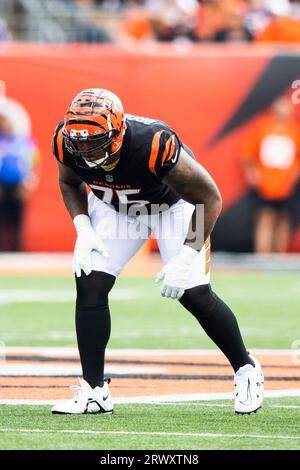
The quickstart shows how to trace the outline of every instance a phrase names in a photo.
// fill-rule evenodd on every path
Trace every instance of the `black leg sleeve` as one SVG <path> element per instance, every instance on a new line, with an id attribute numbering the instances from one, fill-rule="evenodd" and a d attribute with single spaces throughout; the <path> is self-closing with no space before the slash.
<path id="1" fill-rule="evenodd" d="M 202 285 L 187 290 L 179 301 L 198 321 L 206 333 L 225 355 L 227 357 L 235 372 L 241 367 L 248 363 L 254 365 L 248 354 L 243 341 L 236 318 L 231 310 L 212 290 L 210 285 Z"/>
<path id="2" fill-rule="evenodd" d="M 77 340 L 83 373 L 83 377 L 93 389 L 98 385 L 102 386 L 104 381 L 104 372 L 105 352 L 106 346 L 110 337 L 111 323 L 108 302 L 108 294 L 115 282 L 115 277 L 103 272 L 94 271 L 87 277 L 83 272 L 78 279 L 75 275 L 77 292 L 76 309 L 76 326 Z"/>

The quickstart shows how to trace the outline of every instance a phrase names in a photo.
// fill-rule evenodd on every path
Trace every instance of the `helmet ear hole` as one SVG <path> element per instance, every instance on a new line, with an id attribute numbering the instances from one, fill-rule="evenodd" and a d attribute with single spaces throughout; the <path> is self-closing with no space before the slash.
<path id="1" fill-rule="evenodd" d="M 114 137 L 116 137 L 120 134 L 120 130 L 118 129 L 114 129 L 113 132 Z"/>

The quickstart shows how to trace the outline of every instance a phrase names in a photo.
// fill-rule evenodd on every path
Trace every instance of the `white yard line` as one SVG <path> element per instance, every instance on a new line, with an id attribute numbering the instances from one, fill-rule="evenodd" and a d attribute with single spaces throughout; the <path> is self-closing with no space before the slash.
<path id="1" fill-rule="evenodd" d="M 227 438 L 232 439 L 232 438 L 255 439 L 267 439 L 290 440 L 300 440 L 300 436 L 272 435 L 240 434 L 209 433 L 197 433 L 163 432 L 146 432 L 140 431 L 136 432 L 132 431 L 112 431 L 74 430 L 41 429 L 25 429 L 19 428 L 15 429 L 7 428 L 0 428 L 0 432 L 7 433 L 40 433 L 44 434 L 48 433 L 63 434 L 103 435 L 132 436 L 149 436 L 172 437 L 208 438 Z"/>
<path id="2" fill-rule="evenodd" d="M 169 402 L 160 402 L 156 403 L 152 403 L 153 405 L 160 406 L 172 405 L 186 407 L 204 408 L 206 407 L 215 408 L 232 408 L 232 404 L 228 403 L 229 404 L 210 403 L 188 402 L 179 402 L 175 403 Z M 265 405 L 262 407 L 269 409 L 269 408 L 290 409 L 300 409 L 300 405 Z"/>
<path id="3" fill-rule="evenodd" d="M 164 395 L 132 397 L 118 397 L 114 398 L 114 402 L 116 405 L 125 404 L 143 404 L 164 405 L 181 404 L 182 406 L 186 403 L 193 404 L 192 401 L 209 401 L 228 400 L 232 400 L 233 396 L 233 392 L 221 392 L 217 393 L 206 393 L 190 394 Z M 20 400 L 16 399 L 0 399 L 0 405 L 54 405 L 59 400 L 34 400 L 30 399 L 26 400 L 24 399 Z M 265 398 L 300 397 L 300 389 L 286 389 L 284 390 L 269 390 L 265 391 Z M 265 407 L 275 407 L 275 405 L 268 405 Z M 276 405 L 277 408 L 282 405 Z M 200 407 L 203 404 L 199 404 Z"/>
<path id="4" fill-rule="evenodd" d="M 233 400 L 233 392 L 217 392 L 215 393 L 204 393 L 182 394 L 159 395 L 151 396 L 125 397 L 120 397 L 113 400 L 117 404 L 143 403 L 147 404 L 164 403 L 168 402 L 168 404 L 182 402 L 204 401 L 223 400 Z M 267 398 L 299 397 L 300 397 L 300 389 L 286 389 L 284 390 L 269 390 L 265 391 L 264 396 Z"/>
<path id="5" fill-rule="evenodd" d="M 180 349 L 176 350 L 172 349 L 108 349 L 106 354 L 109 356 L 136 356 L 140 358 L 141 355 L 150 356 L 162 355 L 171 356 L 175 355 L 190 356 L 196 355 L 203 356 L 209 355 L 218 356 L 224 356 L 216 349 L 188 349 L 184 350 Z M 28 353 L 54 356 L 52 357 L 63 355 L 73 355 L 78 357 L 78 349 L 74 347 L 19 347 L 2 345 L 2 352 L 4 348 L 7 353 Z M 259 355 L 264 355 L 268 356 L 277 355 L 282 355 L 286 356 L 295 354 L 295 350 L 291 349 L 251 349 L 251 353 Z"/>
<path id="6" fill-rule="evenodd" d="M 59 303 L 64 302 L 69 303 L 75 301 L 76 295 L 75 290 L 71 289 L 52 290 L 46 289 L 0 289 L 0 304 L 23 303 L 41 302 L 54 303 Z M 111 300 L 132 300 L 140 298 L 145 298 L 144 291 L 133 288 L 120 288 L 116 287 L 110 295 Z"/>

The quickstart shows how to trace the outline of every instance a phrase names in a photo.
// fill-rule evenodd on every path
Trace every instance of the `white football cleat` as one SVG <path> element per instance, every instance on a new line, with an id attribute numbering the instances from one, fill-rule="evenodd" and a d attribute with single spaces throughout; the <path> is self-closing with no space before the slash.
<path id="1" fill-rule="evenodd" d="M 105 413 L 109 414 L 113 412 L 113 404 L 108 385 L 110 381 L 110 379 L 105 380 L 103 387 L 98 386 L 93 389 L 84 379 L 79 379 L 80 386 L 71 386 L 70 389 L 77 390 L 73 398 L 68 400 L 63 401 L 53 406 L 51 410 L 53 414 L 76 414 L 99 413 Z"/>
<path id="2" fill-rule="evenodd" d="M 250 355 L 248 356 L 255 362 L 255 368 L 250 363 L 238 369 L 234 376 L 234 383 L 236 388 L 235 393 L 235 412 L 238 414 L 249 414 L 256 411 L 261 408 L 264 396 L 263 394 L 264 382 L 264 376 L 260 365 L 256 358 Z"/>

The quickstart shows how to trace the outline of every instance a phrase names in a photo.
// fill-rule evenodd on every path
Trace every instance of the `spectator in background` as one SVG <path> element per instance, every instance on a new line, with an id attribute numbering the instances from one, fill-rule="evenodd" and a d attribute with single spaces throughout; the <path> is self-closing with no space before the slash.
<path id="1" fill-rule="evenodd" d="M 245 25 L 254 36 L 258 35 L 259 33 L 269 25 L 271 14 L 265 5 L 266 1 L 264 0 L 248 0 L 248 4 L 247 9 L 244 16 L 244 21 Z"/>
<path id="2" fill-rule="evenodd" d="M 228 13 L 226 17 L 225 26 L 223 29 L 217 31 L 213 38 L 214 42 L 232 42 L 251 41 L 253 40 L 253 36 L 249 29 L 245 26 L 243 18 L 240 14 L 236 13 Z"/>
<path id="3" fill-rule="evenodd" d="M 265 6 L 270 15 L 269 24 L 256 35 L 256 42 L 277 42 L 300 43 L 300 20 L 291 16 L 292 12 L 291 5 L 288 0 L 281 0 L 271 1 L 269 0 L 265 2 Z"/>
<path id="4" fill-rule="evenodd" d="M 296 192 L 295 188 L 299 176 L 300 164 L 300 141 L 299 124 L 294 117 L 294 107 L 288 97 L 282 96 L 273 103 L 270 114 L 259 121 L 244 143 L 242 154 L 242 164 L 247 182 L 252 187 L 257 204 L 257 212 L 255 217 L 254 240 L 256 253 L 286 252 L 290 240 L 292 224 L 292 210 L 295 199 L 300 197 Z"/>
<path id="5" fill-rule="evenodd" d="M 0 113 L 0 251 L 22 251 L 22 235 L 24 207 L 28 192 L 33 189 L 37 183 L 36 166 L 38 158 L 38 153 L 32 139 L 24 136 L 14 135 L 12 124 L 6 116 Z"/>
<path id="6" fill-rule="evenodd" d="M 200 41 L 211 41 L 218 30 L 222 29 L 225 25 L 224 14 L 224 4 L 219 0 L 203 0 L 199 5 L 198 10 L 196 16 L 197 21 L 196 28 L 196 33 Z"/>
<path id="7" fill-rule="evenodd" d="M 144 41 L 151 41 L 155 39 L 150 16 L 143 5 L 143 1 L 138 2 L 136 1 L 128 1 L 126 9 L 124 11 L 124 16 L 120 26 L 120 43 L 125 41 L 129 42 Z"/>
<path id="8" fill-rule="evenodd" d="M 228 21 L 230 22 L 230 16 L 237 16 L 241 19 L 246 9 L 247 3 L 243 0 L 202 0 L 199 4 L 196 16 L 197 22 L 195 30 L 199 41 L 214 41 L 218 32 L 223 31 L 229 26 Z"/>
<path id="9" fill-rule="evenodd" d="M 300 18 L 300 0 L 290 0 L 291 6 L 291 16 L 299 20 Z"/>
<path id="10" fill-rule="evenodd" d="M 101 23 L 96 14 L 95 9 L 96 3 L 92 0 L 75 0 L 75 7 L 77 10 L 77 15 L 72 24 L 70 39 L 72 42 L 97 43 L 107 43 L 112 42 L 112 38 L 105 27 Z"/>
<path id="11" fill-rule="evenodd" d="M 145 3 L 145 7 L 151 19 L 153 29 L 156 40 L 163 42 L 172 42 L 180 39 L 191 40 L 193 41 L 197 39 L 195 35 L 196 15 L 198 4 L 197 0 L 147 0 Z"/>
<path id="12" fill-rule="evenodd" d="M 6 42 L 11 40 L 11 34 L 9 30 L 5 20 L 4 19 L 0 17 L 0 42 Z"/>

